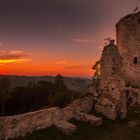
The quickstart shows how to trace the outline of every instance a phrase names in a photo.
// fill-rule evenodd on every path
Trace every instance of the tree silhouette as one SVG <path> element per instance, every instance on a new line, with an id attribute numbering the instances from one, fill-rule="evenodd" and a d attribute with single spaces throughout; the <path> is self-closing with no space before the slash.
<path id="1" fill-rule="evenodd" d="M 98 91 L 99 84 L 101 73 L 101 61 L 100 60 L 98 61 L 94 64 L 92 68 L 94 71 L 94 75 L 92 79 L 92 84 L 95 88 L 96 91 Z"/>
<path id="2" fill-rule="evenodd" d="M 63 78 L 59 73 L 55 78 L 54 83 L 55 95 L 51 96 L 50 98 L 50 102 L 51 106 L 64 106 L 68 101 L 68 89 L 65 83 L 64 84 L 64 79 Z"/>
<path id="3" fill-rule="evenodd" d="M 33 96 L 34 92 L 33 92 L 36 85 L 35 82 L 29 82 L 29 83 L 26 88 L 27 93 L 25 94 L 28 94 L 30 103 L 30 111 L 33 111 L 33 105 L 34 107 L 33 103 L 33 99 L 34 95 Z"/>
<path id="4" fill-rule="evenodd" d="M 5 112 L 5 101 L 8 97 L 9 99 L 9 95 L 10 87 L 11 85 L 10 80 L 7 76 L 3 76 L 1 80 L 0 81 L 0 95 L 2 104 L 1 115 L 4 116 Z"/>
<path id="5" fill-rule="evenodd" d="M 100 64 L 101 66 L 100 61 L 98 61 L 93 65 L 92 69 L 96 72 L 94 72 L 94 78 L 99 78 L 101 74 L 100 66 Z"/>
<path id="6" fill-rule="evenodd" d="M 34 81 L 29 82 L 26 86 L 19 86 L 10 88 L 11 84 L 10 83 L 9 77 L 7 77 L 3 76 L 0 81 L 0 116 L 9 115 L 19 114 L 31 111 L 35 111 L 40 109 L 42 108 L 46 108 L 56 106 L 62 107 L 66 105 L 72 101 L 73 99 L 78 97 L 80 95 L 76 92 L 68 89 L 66 83 L 65 85 L 64 78 L 59 74 L 55 77 L 54 82 L 50 81 L 46 81 L 42 80 L 35 83 Z"/>

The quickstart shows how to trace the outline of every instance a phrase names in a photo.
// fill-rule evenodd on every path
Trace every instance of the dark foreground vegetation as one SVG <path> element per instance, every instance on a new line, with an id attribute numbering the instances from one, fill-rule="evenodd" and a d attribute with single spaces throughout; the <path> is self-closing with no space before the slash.
<path id="1" fill-rule="evenodd" d="M 61 75 L 57 75 L 54 80 L 54 82 L 50 81 L 46 81 L 30 82 L 25 86 L 12 87 L 10 82 L 9 77 L 5 76 L 2 77 L 0 81 L 0 116 L 4 116 L 9 115 L 19 114 L 31 111 L 34 111 L 42 108 L 46 108 L 54 106 L 57 106 L 62 107 L 66 105 L 73 100 L 73 99 L 78 97 L 79 95 L 79 93 L 68 89 L 67 86 L 64 81 L 62 76 Z"/>
<path id="2" fill-rule="evenodd" d="M 78 132 L 75 134 L 71 136 L 67 136 L 58 131 L 56 128 L 48 128 L 41 131 L 34 132 L 34 133 L 23 138 L 15 139 L 14 140 L 54 140 L 140 140 L 140 111 L 137 106 L 136 107 L 130 108 L 128 112 L 128 118 L 124 121 L 111 121 L 104 118 L 103 120 L 103 124 L 102 125 L 98 127 L 93 127 L 89 125 L 91 124 L 80 122 L 78 122 L 74 120 L 71 120 L 72 123 L 77 125 L 78 127 Z"/>

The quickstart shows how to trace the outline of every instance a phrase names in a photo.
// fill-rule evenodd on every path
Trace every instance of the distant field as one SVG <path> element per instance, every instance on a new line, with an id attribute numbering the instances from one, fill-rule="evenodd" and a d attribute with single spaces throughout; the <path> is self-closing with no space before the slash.
<path id="1" fill-rule="evenodd" d="M 78 127 L 78 132 L 75 134 L 71 136 L 67 136 L 63 134 L 54 128 L 45 129 L 40 131 L 34 132 L 34 133 L 23 138 L 15 139 L 18 140 L 140 140 L 140 110 L 139 110 L 135 107 L 134 107 L 129 110 L 129 111 L 127 120 L 123 121 L 112 121 L 105 119 L 103 119 L 103 123 L 102 125 L 98 127 L 93 127 L 89 125 L 91 124 L 80 122 L 78 122 L 74 120 L 71 120 L 72 123 L 77 125 Z"/>

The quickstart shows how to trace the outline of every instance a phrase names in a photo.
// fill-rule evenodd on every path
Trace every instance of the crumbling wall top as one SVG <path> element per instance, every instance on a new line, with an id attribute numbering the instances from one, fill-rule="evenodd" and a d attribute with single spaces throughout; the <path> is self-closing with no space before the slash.
<path id="1" fill-rule="evenodd" d="M 109 44 L 105 46 L 102 52 L 102 55 L 116 55 L 114 54 L 118 53 L 117 46 L 113 43 L 115 42 L 110 42 Z"/>
<path id="2" fill-rule="evenodd" d="M 134 23 L 139 23 L 140 25 L 140 11 L 136 13 L 133 13 L 129 14 L 121 19 L 120 20 L 116 25 L 116 28 L 120 26 L 119 25 L 123 24 L 132 23 L 133 21 L 133 24 L 135 20 L 136 22 Z"/>

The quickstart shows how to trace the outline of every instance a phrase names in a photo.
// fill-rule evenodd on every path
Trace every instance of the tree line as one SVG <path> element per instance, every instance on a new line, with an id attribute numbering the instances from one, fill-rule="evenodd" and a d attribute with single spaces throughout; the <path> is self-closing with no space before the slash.
<path id="1" fill-rule="evenodd" d="M 10 115 L 19 114 L 27 112 L 34 111 L 38 110 L 42 108 L 47 108 L 55 106 L 63 107 L 64 106 L 71 102 L 73 99 L 78 97 L 79 95 L 79 93 L 68 89 L 68 88 L 64 81 L 62 76 L 58 74 L 55 78 L 54 82 L 48 81 L 29 82 L 26 86 L 15 87 L 11 87 L 11 83 L 8 77 L 7 76 L 3 76 L 0 81 L 0 116 L 5 116 Z"/>

